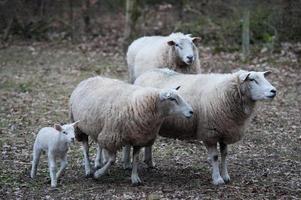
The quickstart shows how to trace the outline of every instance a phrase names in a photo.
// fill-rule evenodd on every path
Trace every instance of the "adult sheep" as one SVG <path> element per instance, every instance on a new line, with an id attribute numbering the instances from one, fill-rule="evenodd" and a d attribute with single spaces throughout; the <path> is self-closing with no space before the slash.
<path id="1" fill-rule="evenodd" d="M 228 174 L 226 158 L 227 154 L 227 145 L 235 143 L 243 137 L 245 129 L 249 122 L 256 105 L 256 102 L 262 100 L 270 100 L 274 98 L 276 94 L 276 90 L 265 78 L 270 72 L 239 71 L 234 73 L 226 74 L 209 74 L 187 75 L 182 74 L 166 69 L 157 69 L 145 73 L 138 78 L 135 82 L 136 85 L 149 86 L 160 88 L 170 87 L 177 84 L 181 84 L 182 88 L 179 92 L 188 102 L 190 102 L 195 113 L 192 119 L 188 120 L 175 117 L 166 119 L 162 125 L 159 134 L 164 137 L 178 138 L 180 139 L 193 138 L 202 140 L 208 151 L 208 159 L 212 166 L 212 174 L 213 184 L 218 185 L 230 181 L 230 178 Z M 146 148 L 145 154 L 146 163 L 152 163 L 151 149 Z M 217 143 L 219 143 L 221 155 L 221 174 L 220 174 L 218 158 Z"/>
<path id="2" fill-rule="evenodd" d="M 72 121 L 80 121 L 75 131 L 77 140 L 82 141 L 86 175 L 90 175 L 92 172 L 89 161 L 88 147 L 88 135 L 98 144 L 96 163 L 96 168 L 101 168 L 94 172 L 94 177 L 98 178 L 106 173 L 111 164 L 115 162 L 116 153 L 123 145 L 130 145 L 134 146 L 133 157 L 133 166 L 131 178 L 133 185 L 139 184 L 141 181 L 137 173 L 138 160 L 140 147 L 152 145 L 157 135 L 164 118 L 171 116 L 180 114 L 190 118 L 193 112 L 191 108 L 177 93 L 176 89 L 164 89 L 164 90 L 147 87 L 136 86 L 125 83 L 121 81 L 107 78 L 98 77 L 94 77 L 83 81 L 79 84 L 73 92 L 70 98 L 70 116 Z M 108 154 L 108 160 L 102 168 L 100 165 L 100 154 L 103 149 Z"/>
<path id="3" fill-rule="evenodd" d="M 177 33 L 173 33 L 168 36 L 151 36 L 143 37 L 139 38 L 133 42 L 131 44 L 128 48 L 127 55 L 127 62 L 129 71 L 130 81 L 132 84 L 138 76 L 144 72 L 154 68 L 158 68 L 167 67 L 179 72 L 184 73 L 196 73 L 200 72 L 200 64 L 198 50 L 195 44 L 201 38 L 195 37 L 191 37 L 190 34 L 184 34 L 179 32 Z"/>

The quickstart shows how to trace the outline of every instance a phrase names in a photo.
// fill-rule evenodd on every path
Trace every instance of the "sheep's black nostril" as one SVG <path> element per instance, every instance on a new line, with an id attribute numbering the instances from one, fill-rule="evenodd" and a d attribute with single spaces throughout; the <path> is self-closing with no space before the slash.
<path id="1" fill-rule="evenodd" d="M 276 90 L 272 89 L 270 92 L 274 94 L 276 94 Z"/>
<path id="2" fill-rule="evenodd" d="M 187 56 L 187 60 L 188 58 L 191 62 L 193 60 L 193 56 Z"/>
<path id="3" fill-rule="evenodd" d="M 193 112 L 193 111 L 189 111 L 189 112 L 192 116 Z"/>

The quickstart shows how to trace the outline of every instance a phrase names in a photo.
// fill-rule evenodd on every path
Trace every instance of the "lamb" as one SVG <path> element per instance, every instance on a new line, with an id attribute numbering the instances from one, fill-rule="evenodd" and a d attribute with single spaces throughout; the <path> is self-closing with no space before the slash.
<path id="1" fill-rule="evenodd" d="M 198 50 L 195 43 L 201 39 L 197 37 L 193 37 L 189 34 L 184 35 L 184 34 L 179 32 L 177 33 L 173 33 L 168 36 L 153 36 L 143 37 L 139 38 L 133 42 L 131 44 L 128 48 L 127 55 L 127 62 L 129 71 L 130 81 L 132 84 L 136 78 L 141 74 L 146 71 L 154 68 L 158 68 L 167 67 L 179 72 L 186 73 L 200 73 L 200 64 Z"/>
<path id="2" fill-rule="evenodd" d="M 74 142 L 75 136 L 74 129 L 79 121 L 70 124 L 66 124 L 62 126 L 58 124 L 55 124 L 54 127 L 45 127 L 40 130 L 37 135 L 33 147 L 33 156 L 31 174 L 31 178 L 36 178 L 37 169 L 40 157 L 42 151 L 45 151 L 48 155 L 48 161 L 49 169 L 51 180 L 51 187 L 57 187 L 57 180 L 60 176 L 67 166 L 67 155 L 68 147 L 70 143 Z M 56 160 L 58 159 L 60 160 L 61 164 L 59 171 L 56 174 Z"/>
<path id="3" fill-rule="evenodd" d="M 195 113 L 192 120 L 188 120 L 176 117 L 165 119 L 158 134 L 164 137 L 183 139 L 192 138 L 202 140 L 208 151 L 208 159 L 212 166 L 212 174 L 213 184 L 218 185 L 230 181 L 230 177 L 228 173 L 226 157 L 227 157 L 227 149 L 228 145 L 238 142 L 243 136 L 245 130 L 256 107 L 257 101 L 274 99 L 277 90 L 264 78 L 269 75 L 269 71 L 263 72 L 247 71 L 241 70 L 237 72 L 229 74 L 209 74 L 187 75 L 181 74 L 168 69 L 157 69 L 145 73 L 139 77 L 135 82 L 136 85 L 147 86 L 151 85 L 158 88 L 170 87 L 176 84 L 181 84 L 182 89 L 178 92 L 189 102 L 190 102 Z M 151 147 L 146 147 L 145 154 L 146 163 L 152 163 Z M 221 174 L 219 168 L 217 145 L 219 142 L 221 157 Z"/>
<path id="4" fill-rule="evenodd" d="M 91 167 L 89 161 L 89 154 L 88 135 L 98 144 L 95 166 L 94 178 L 98 179 L 107 172 L 108 168 L 115 162 L 116 153 L 123 145 L 131 145 L 134 147 L 133 156 L 133 165 L 131 179 L 133 186 L 142 183 L 137 172 L 137 168 L 140 148 L 144 146 L 148 146 L 153 144 L 158 133 L 161 124 L 166 117 L 176 115 L 183 115 L 189 119 L 193 113 L 191 106 L 177 94 L 176 89 L 157 89 L 149 87 L 134 86 L 121 81 L 97 76 L 83 81 L 74 90 L 70 98 L 70 116 L 72 121 L 77 120 L 81 120 L 75 131 L 76 139 L 82 142 L 85 166 L 85 172 L 87 176 L 92 174 Z M 104 166 L 101 167 L 101 158 L 100 154 L 103 150 L 108 157 L 104 162 Z"/>

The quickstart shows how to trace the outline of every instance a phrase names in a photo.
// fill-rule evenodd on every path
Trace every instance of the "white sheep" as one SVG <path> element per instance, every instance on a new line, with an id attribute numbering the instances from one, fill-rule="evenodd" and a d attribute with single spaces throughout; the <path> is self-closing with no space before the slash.
<path id="1" fill-rule="evenodd" d="M 198 50 L 194 43 L 201 39 L 197 37 L 193 37 L 189 34 L 184 34 L 179 32 L 177 33 L 173 33 L 168 36 L 153 36 L 143 37 L 139 38 L 133 42 L 131 44 L 128 48 L 127 55 L 127 62 L 129 71 L 130 81 L 132 84 L 136 78 L 141 74 L 146 71 L 155 68 L 160 68 L 167 67 L 179 72 L 186 73 L 200 73 L 200 66 L 199 55 Z"/>
<path id="2" fill-rule="evenodd" d="M 230 177 L 228 174 L 226 158 L 227 154 L 227 145 L 232 144 L 238 141 L 243 137 L 245 128 L 249 122 L 257 101 L 264 100 L 270 100 L 274 98 L 276 94 L 276 90 L 265 78 L 270 72 L 239 71 L 235 73 L 227 74 L 209 74 L 187 75 L 182 74 L 166 69 L 157 69 L 145 73 L 136 79 L 135 84 L 143 86 L 151 86 L 159 88 L 171 87 L 180 83 L 182 89 L 178 92 L 189 102 L 190 102 L 195 113 L 191 121 L 183 118 L 174 117 L 166 119 L 162 125 L 159 134 L 165 137 L 184 139 L 191 138 L 199 139 L 203 141 L 208 151 L 208 159 L 212 165 L 212 178 L 215 185 L 223 184 L 230 181 Z M 146 163 L 152 163 L 151 148 L 147 147 L 145 151 L 145 155 Z M 221 175 L 219 169 L 217 143 L 220 145 L 221 159 Z"/>
<path id="3" fill-rule="evenodd" d="M 62 126 L 58 124 L 55 124 L 54 127 L 45 127 L 40 130 L 37 135 L 33 147 L 33 156 L 31 174 L 31 178 L 35 178 L 40 157 L 42 151 L 46 152 L 48 156 L 49 171 L 51 179 L 51 187 L 57 187 L 57 180 L 67 166 L 67 153 L 69 144 L 74 141 L 75 136 L 74 131 L 74 127 L 77 125 L 78 121 L 71 124 L 66 124 Z M 59 159 L 61 163 L 59 171 L 56 174 L 56 160 Z"/>
<path id="4" fill-rule="evenodd" d="M 173 115 L 182 114 L 188 118 L 192 116 L 192 109 L 177 93 L 175 89 L 166 89 L 162 90 L 153 88 L 130 85 L 121 81 L 107 78 L 97 77 L 93 77 L 81 82 L 72 93 L 70 100 L 70 114 L 71 120 L 81 120 L 75 131 L 76 139 L 83 143 L 83 149 L 85 165 L 85 172 L 87 176 L 93 173 L 89 162 L 88 135 L 98 144 L 97 154 L 95 163 L 97 171 L 94 174 L 94 178 L 98 178 L 105 174 L 111 164 L 115 162 L 116 153 L 123 145 L 130 145 L 134 146 L 133 157 L 133 166 L 131 178 L 133 185 L 141 183 L 137 170 L 140 147 L 152 145 L 156 137 L 164 118 Z M 101 168 L 100 153 L 102 149 L 108 156 L 103 167 Z"/>

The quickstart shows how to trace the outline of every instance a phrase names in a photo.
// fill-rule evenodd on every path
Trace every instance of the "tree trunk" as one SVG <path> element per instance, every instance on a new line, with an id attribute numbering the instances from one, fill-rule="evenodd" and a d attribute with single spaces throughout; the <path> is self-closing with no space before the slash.
<path id="1" fill-rule="evenodd" d="M 69 18 L 70 22 L 69 20 L 70 26 L 70 36 L 73 43 L 75 41 L 74 28 L 74 19 L 73 14 L 74 16 L 73 5 L 73 0 L 70 0 L 68 1 L 69 5 Z"/>
<path id="2" fill-rule="evenodd" d="M 243 8 L 243 16 L 242 33 L 242 45 L 243 59 L 245 60 L 249 57 L 250 51 L 250 15 L 249 4 L 248 0 L 243 0 L 244 3 Z"/>
<path id="3" fill-rule="evenodd" d="M 91 7 L 90 0 L 85 0 L 85 4 L 83 10 L 83 16 L 84 26 L 84 30 L 86 34 L 91 32 L 90 19 L 90 9 Z"/>
<path id="4" fill-rule="evenodd" d="M 126 51 L 127 47 L 130 42 L 136 35 L 136 25 L 137 21 L 141 14 L 141 9 L 139 5 L 139 2 L 142 2 L 138 0 L 126 0 L 126 20 L 125 24 L 124 41 L 124 51 Z"/>

